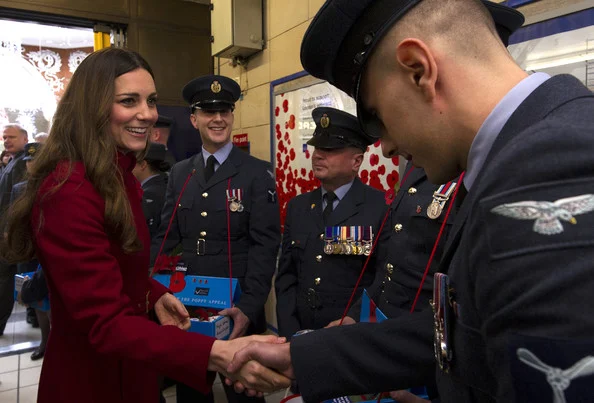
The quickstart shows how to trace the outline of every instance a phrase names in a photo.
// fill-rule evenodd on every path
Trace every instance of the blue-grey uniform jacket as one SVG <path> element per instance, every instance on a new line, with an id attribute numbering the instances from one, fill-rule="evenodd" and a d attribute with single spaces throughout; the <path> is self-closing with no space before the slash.
<path id="1" fill-rule="evenodd" d="M 161 173 L 151 178 L 142 184 L 143 193 L 142 206 L 143 210 L 149 230 L 151 239 L 153 239 L 158 233 L 160 226 L 162 209 L 165 203 L 165 199 L 167 188 L 168 175 L 165 173 Z"/>
<path id="2" fill-rule="evenodd" d="M 442 213 L 436 219 L 428 218 L 427 210 L 433 199 L 434 192 L 440 187 L 429 182 L 423 169 L 414 167 L 409 163 L 401 177 L 406 179 L 397 193 L 390 207 L 390 215 L 384 227 L 386 241 L 380 245 L 386 258 L 378 262 L 375 280 L 368 290 L 370 296 L 387 317 L 392 318 L 409 313 L 414 300 L 439 232 L 447 213 L 451 198 L 445 203 Z M 455 215 L 452 209 L 445 226 L 428 274 L 415 307 L 415 311 L 424 310 L 428 305 L 433 291 L 433 274 L 437 271 L 447 236 Z M 349 315 L 358 322 L 360 315 L 360 300 L 349 310 Z"/>
<path id="3" fill-rule="evenodd" d="M 594 377 L 594 317 L 590 308 L 594 289 L 594 203 L 594 95 L 572 76 L 559 75 L 548 80 L 529 95 L 514 112 L 497 137 L 481 171 L 459 210 L 445 247 L 441 270 L 450 276 L 452 316 L 448 327 L 452 354 L 448 372 L 437 369 L 437 383 L 442 402 L 592 402 Z M 292 362 L 303 398 L 307 401 L 320 401 L 334 396 L 404 388 L 423 383 L 433 365 L 433 314 L 429 309 L 417 314 L 406 315 L 377 324 L 360 324 L 317 331 L 296 338 L 291 344 Z"/>
<path id="4" fill-rule="evenodd" d="M 188 268 L 187 274 L 223 277 L 229 277 L 227 212 L 229 204 L 226 191 L 241 190 L 243 211 L 229 212 L 232 265 L 232 276 L 238 279 L 243 292 L 236 305 L 251 321 L 249 332 L 263 332 L 266 328 L 264 306 L 269 294 L 280 242 L 280 216 L 274 178 L 270 164 L 255 158 L 234 147 L 227 158 L 207 184 L 204 177 L 204 161 L 201 153 L 176 164 L 170 173 L 165 204 L 163 208 L 159 233 L 152 243 L 151 256 L 153 263 L 156 258 L 176 202 L 179 206 L 162 254 L 169 254 L 180 242 L 183 247 L 182 261 Z M 178 198 L 189 174 L 191 178 L 178 204 Z"/>
<path id="5" fill-rule="evenodd" d="M 322 192 L 320 188 L 293 198 L 288 204 L 283 236 L 282 248 L 278 274 L 275 281 L 277 301 L 277 316 L 280 335 L 289 337 L 301 329 L 317 329 L 323 327 L 343 314 L 366 259 L 366 255 L 327 254 L 323 252 L 325 228 L 322 213 Z M 380 226 L 387 209 L 384 193 L 363 184 L 357 177 L 346 194 L 329 217 L 328 226 L 372 226 L 374 236 L 378 236 Z M 361 293 L 362 289 L 370 285 L 374 279 L 377 253 L 373 253 L 356 294 L 356 299 Z"/>

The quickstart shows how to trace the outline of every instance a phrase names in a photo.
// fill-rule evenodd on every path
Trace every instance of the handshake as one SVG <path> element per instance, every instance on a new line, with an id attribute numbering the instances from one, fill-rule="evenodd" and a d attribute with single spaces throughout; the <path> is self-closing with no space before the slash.
<path id="1" fill-rule="evenodd" d="M 226 376 L 226 385 L 233 385 L 236 392 L 243 393 L 249 396 L 260 396 L 265 392 L 271 392 L 289 387 L 294 376 L 290 355 L 290 343 L 287 343 L 285 338 L 269 335 L 256 335 L 234 339 L 229 341 L 216 340 L 212 347 L 209 361 L 208 370 L 219 372 Z"/>

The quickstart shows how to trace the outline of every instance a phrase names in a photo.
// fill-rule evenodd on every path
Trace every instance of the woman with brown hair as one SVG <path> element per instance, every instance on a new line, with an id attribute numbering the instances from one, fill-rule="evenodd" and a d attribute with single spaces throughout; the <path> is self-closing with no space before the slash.
<path id="1" fill-rule="evenodd" d="M 14 204 L 8 217 L 7 234 L 0 249 L 2 257 L 11 262 L 26 261 L 36 256 L 43 268 L 48 282 L 52 312 L 52 328 L 47 347 L 39 387 L 38 402 L 157 402 L 159 394 L 156 374 L 163 374 L 207 393 L 214 378 L 212 371 L 224 372 L 235 351 L 253 340 L 282 341 L 273 337 L 253 337 L 227 342 L 188 332 L 189 316 L 183 305 L 163 286 L 148 277 L 150 239 L 141 206 L 141 188 L 131 172 L 137 160 L 144 153 L 150 131 L 157 119 L 157 96 L 151 68 L 139 54 L 125 49 L 108 48 L 88 56 L 77 69 L 57 109 L 50 135 L 32 170 L 26 191 Z M 245 368 L 240 380 L 250 377 L 249 386 L 262 391 L 276 389 L 287 384 L 283 377 L 252 362 L 252 368 Z"/>

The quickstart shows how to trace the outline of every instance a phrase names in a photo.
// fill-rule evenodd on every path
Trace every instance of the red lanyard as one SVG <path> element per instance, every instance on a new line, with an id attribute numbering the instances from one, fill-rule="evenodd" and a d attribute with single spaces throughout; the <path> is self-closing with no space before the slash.
<path id="1" fill-rule="evenodd" d="M 445 215 L 428 261 L 421 281 L 414 300 L 410 310 L 411 313 L 414 312 L 415 307 L 418 300 L 420 296 L 421 292 L 432 262 L 434 258 L 437 248 L 441 239 L 442 235 L 453 205 L 455 201 L 458 191 L 463 184 L 463 180 L 465 172 L 463 172 L 458 179 L 458 185 L 457 185 Z M 449 188 L 451 182 L 449 182 L 445 188 Z"/>
<path id="2" fill-rule="evenodd" d="M 233 308 L 233 294 L 232 271 L 232 261 L 231 246 L 230 223 L 230 203 L 226 202 L 227 204 L 226 212 L 227 216 L 227 230 L 228 252 L 229 276 L 229 289 L 230 295 L 229 304 L 229 308 Z M 227 194 L 231 194 L 230 189 L 231 183 L 231 179 L 229 177 L 227 187 Z"/>
<path id="3" fill-rule="evenodd" d="M 379 239 L 390 212 L 392 202 L 395 195 L 393 189 L 386 191 L 386 203 L 388 207 L 378 232 L 372 244 L 371 252 L 369 254 L 366 259 L 359 276 L 340 321 L 339 326 L 342 325 L 344 319 L 348 312 L 350 308 L 359 285 L 363 276 L 365 272 L 369 261 L 375 249 L 377 243 Z M 401 182 L 401 188 L 410 174 L 414 170 L 413 166 L 406 174 L 403 178 Z"/>
<path id="4" fill-rule="evenodd" d="M 175 205 L 171 216 L 168 225 L 167 229 L 160 247 L 159 251 L 157 255 L 157 260 L 161 256 L 167 237 L 169 233 L 175 216 L 177 211 L 177 209 L 180 204 L 181 198 L 184 193 L 188 183 L 193 175 L 194 175 L 196 171 L 194 168 L 188 175 L 181 190 L 180 194 Z M 150 277 L 152 277 L 163 267 L 160 267 L 155 263 L 151 271 Z"/>

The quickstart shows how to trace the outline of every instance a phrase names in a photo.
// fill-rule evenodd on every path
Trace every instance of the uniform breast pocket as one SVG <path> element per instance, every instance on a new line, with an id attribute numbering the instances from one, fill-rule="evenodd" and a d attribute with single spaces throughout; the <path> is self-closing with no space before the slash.
<path id="1" fill-rule="evenodd" d="M 185 199 L 183 197 L 178 206 L 177 211 L 177 221 L 180 233 L 181 233 L 182 237 L 190 237 L 192 229 L 196 227 L 196 225 L 192 225 L 193 216 L 195 213 L 193 210 L 193 200 L 190 198 Z"/>
<path id="2" fill-rule="evenodd" d="M 232 239 L 237 239 L 246 236 L 249 226 L 249 221 L 251 210 L 250 204 L 244 200 L 241 203 L 225 202 L 215 210 L 216 217 L 225 229 L 225 235 L 227 230 L 227 213 L 229 214 L 230 234 Z"/>
<path id="3" fill-rule="evenodd" d="M 408 226 L 408 236 L 410 240 L 409 245 L 409 249 L 405 255 L 405 259 L 414 267 L 421 265 L 422 266 L 426 265 L 428 259 L 437 239 L 438 234 L 443 221 L 443 216 L 436 219 L 431 219 L 425 215 L 418 215 L 410 218 Z M 446 227 L 439 244 L 436 256 L 438 259 L 441 255 L 441 252 L 447 236 L 447 231 L 450 226 L 449 223 Z"/>
<path id="4" fill-rule="evenodd" d="M 297 262 L 303 259 L 307 245 L 308 241 L 308 233 L 294 233 L 292 235 L 291 246 L 290 244 L 292 258 Z"/>

